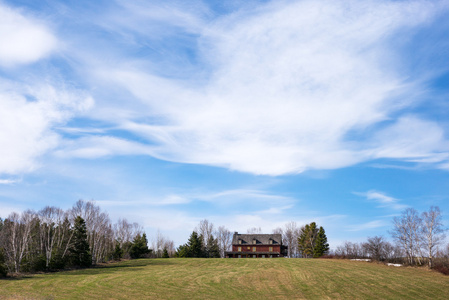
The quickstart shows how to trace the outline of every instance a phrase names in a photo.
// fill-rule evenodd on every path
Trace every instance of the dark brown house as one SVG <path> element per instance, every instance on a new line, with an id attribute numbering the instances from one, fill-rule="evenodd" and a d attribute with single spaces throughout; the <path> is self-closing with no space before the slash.
<path id="1" fill-rule="evenodd" d="M 232 251 L 225 252 L 225 258 L 268 258 L 281 257 L 286 254 L 287 247 L 282 245 L 282 234 L 240 234 L 236 231 L 233 236 L 232 245 Z"/>

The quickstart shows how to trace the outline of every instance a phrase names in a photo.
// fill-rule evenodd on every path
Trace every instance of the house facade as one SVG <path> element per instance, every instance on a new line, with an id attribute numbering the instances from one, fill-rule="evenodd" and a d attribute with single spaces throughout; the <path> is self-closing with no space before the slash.
<path id="1" fill-rule="evenodd" d="M 232 245 L 232 251 L 225 252 L 225 258 L 269 258 L 282 257 L 286 255 L 287 247 L 282 245 L 282 234 L 240 234 L 236 231 L 233 236 Z"/>

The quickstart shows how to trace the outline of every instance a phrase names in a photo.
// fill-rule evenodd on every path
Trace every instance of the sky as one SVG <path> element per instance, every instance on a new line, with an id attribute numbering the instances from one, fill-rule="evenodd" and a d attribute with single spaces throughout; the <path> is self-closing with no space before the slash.
<path id="1" fill-rule="evenodd" d="M 0 217 L 27 209 L 38 210 L 48 205 L 68 209 L 79 199 L 92 200 L 110 215 L 112 222 L 122 218 L 142 224 L 150 239 L 158 231 L 182 245 L 200 220 L 207 219 L 216 225 L 243 233 L 249 228 L 260 227 L 266 234 L 292 220 L 301 225 L 314 221 L 325 228 L 331 249 L 346 241 L 360 242 L 371 236 L 380 235 L 389 238 L 393 217 L 410 207 L 422 212 L 433 206 L 440 206 L 445 224 L 449 227 L 449 1 L 337 0 L 268 1 L 256 0 L 129 1 L 123 0 L 41 0 L 0 0 Z"/>

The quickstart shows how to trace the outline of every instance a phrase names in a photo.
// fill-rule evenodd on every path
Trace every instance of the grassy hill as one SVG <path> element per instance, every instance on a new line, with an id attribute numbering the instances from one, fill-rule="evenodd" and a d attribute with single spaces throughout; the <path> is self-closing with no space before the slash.
<path id="1" fill-rule="evenodd" d="M 426 269 L 388 267 L 380 264 L 342 260 L 308 259 L 143 259 L 110 264 L 96 268 L 47 274 L 40 274 L 27 277 L 0 280 L 0 299 L 84 299 L 88 298 L 105 299 L 142 298 L 165 299 L 223 299 L 227 298 L 264 299 L 274 298 L 281 299 L 448 299 L 449 291 L 449 277 Z"/>

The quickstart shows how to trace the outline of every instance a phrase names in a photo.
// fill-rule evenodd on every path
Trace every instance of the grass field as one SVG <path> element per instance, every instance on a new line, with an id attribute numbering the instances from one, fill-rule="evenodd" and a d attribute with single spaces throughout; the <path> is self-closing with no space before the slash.
<path id="1" fill-rule="evenodd" d="M 47 274 L 40 274 L 27 277 L 0 280 L 0 299 L 120 299 L 124 298 L 137 299 L 147 298 L 158 299 L 271 299 L 440 299 L 449 299 L 449 277 L 426 269 L 388 267 L 380 264 L 342 260 L 308 259 L 280 259 L 143 259 L 110 264 L 96 268 Z"/>

